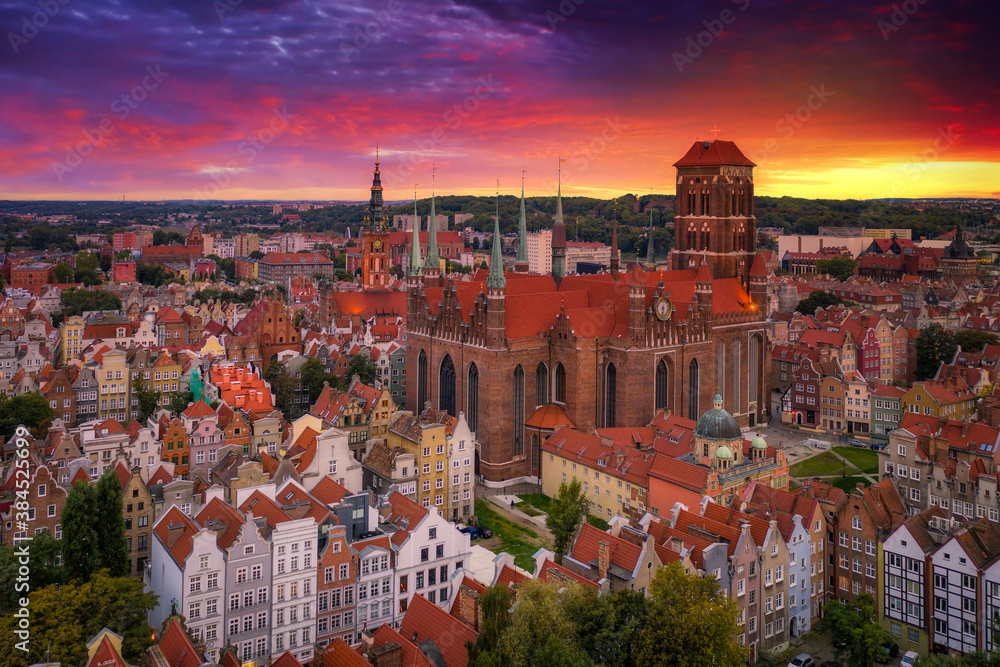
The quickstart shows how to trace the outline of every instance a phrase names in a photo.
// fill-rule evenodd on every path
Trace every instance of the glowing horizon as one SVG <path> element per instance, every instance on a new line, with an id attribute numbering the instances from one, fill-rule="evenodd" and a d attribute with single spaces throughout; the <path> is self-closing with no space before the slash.
<path id="1" fill-rule="evenodd" d="M 27 39 L 7 40 L 0 70 L 6 122 L 0 126 L 0 199 L 85 201 L 236 200 L 367 200 L 376 143 L 380 144 L 385 199 L 404 202 L 412 196 L 414 180 L 429 195 L 431 162 L 436 163 L 438 195 L 492 195 L 498 177 L 506 194 L 519 194 L 523 166 L 528 196 L 555 196 L 558 154 L 564 155 L 563 195 L 609 198 L 628 193 L 674 193 L 674 163 L 696 139 L 711 139 L 714 126 L 755 162 L 756 194 L 830 199 L 1000 197 L 1000 76 L 995 68 L 997 45 L 981 15 L 988 5 L 969 1 L 942 6 L 921 5 L 913 15 L 894 15 L 893 4 L 862 7 L 821 0 L 804 7 L 777 2 L 739 0 L 716 7 L 653 7 L 641 2 L 606 6 L 584 3 L 377 0 L 363 6 L 270 0 L 218 9 L 219 2 L 75 0 Z M 38 7 L 28 0 L 0 3 L 0 23 L 14 35 Z"/>

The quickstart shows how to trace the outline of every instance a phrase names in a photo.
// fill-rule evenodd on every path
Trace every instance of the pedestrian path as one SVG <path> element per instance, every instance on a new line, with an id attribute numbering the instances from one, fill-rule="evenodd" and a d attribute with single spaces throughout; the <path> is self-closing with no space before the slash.
<path id="1" fill-rule="evenodd" d="M 870 474 L 862 472 L 856 465 L 831 448 L 830 450 L 827 450 L 843 462 L 849 467 L 857 473 L 851 476 L 858 476 L 862 477 L 870 484 L 875 484 L 879 481 L 874 478 Z M 838 477 L 834 475 L 830 477 Z"/>
<path id="2" fill-rule="evenodd" d="M 546 525 L 546 515 L 530 516 L 514 505 L 522 501 L 517 495 L 498 495 L 494 496 L 487 496 L 486 499 L 493 505 L 499 509 L 501 513 L 515 519 L 520 525 L 534 529 L 540 529 L 542 533 L 551 537 Z"/>

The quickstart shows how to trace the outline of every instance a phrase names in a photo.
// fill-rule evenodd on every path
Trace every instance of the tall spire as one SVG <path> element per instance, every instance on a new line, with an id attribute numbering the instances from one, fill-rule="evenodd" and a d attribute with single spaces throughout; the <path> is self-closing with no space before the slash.
<path id="1" fill-rule="evenodd" d="M 559 175 L 557 201 L 557 205 L 551 243 L 552 263 L 551 273 L 557 287 L 566 273 L 566 232 L 564 223 L 561 196 L 561 165 L 564 160 L 559 156 Z"/>
<path id="2" fill-rule="evenodd" d="M 497 184 L 497 195 L 496 212 L 494 232 L 491 249 L 490 271 L 487 281 L 487 287 L 501 289 L 505 287 L 505 279 L 503 270 L 502 255 L 502 242 L 499 223 L 499 191 L 500 183 L 498 179 Z"/>
<path id="3" fill-rule="evenodd" d="M 417 214 L 417 185 L 415 182 L 414 197 L 414 215 L 412 227 L 412 236 L 411 251 L 409 263 L 409 271 L 408 275 L 416 277 L 420 275 L 421 268 L 420 259 L 419 233 L 420 231 L 420 220 Z"/>
<path id="4" fill-rule="evenodd" d="M 524 191 L 524 170 L 522 167 L 522 190 L 521 195 L 517 253 L 515 265 L 516 272 L 527 272 L 529 265 L 527 242 L 526 217 Z"/>
<path id="5" fill-rule="evenodd" d="M 555 224 L 563 224 L 563 213 L 561 197 L 561 165 L 564 160 L 559 156 L 558 178 L 557 201 L 557 205 L 555 217 Z"/>
<path id="6" fill-rule="evenodd" d="M 651 199 L 650 204 L 650 216 L 648 232 L 648 239 L 646 263 L 650 265 L 655 264 L 655 251 L 653 237 L 653 205 Z M 652 188 L 651 190 L 651 196 L 652 194 Z"/>
<path id="7" fill-rule="evenodd" d="M 438 268 L 440 263 L 438 252 L 438 247 L 436 235 L 435 191 L 436 166 L 432 165 L 432 194 L 430 216 L 428 227 L 428 243 L 427 254 L 424 266 Z"/>
<path id="8" fill-rule="evenodd" d="M 377 145 L 375 168 L 373 176 L 369 206 L 364 216 L 364 227 L 376 231 L 382 231 L 385 227 L 385 213 L 383 205 L 383 190 L 381 182 L 379 164 L 378 147 Z"/>

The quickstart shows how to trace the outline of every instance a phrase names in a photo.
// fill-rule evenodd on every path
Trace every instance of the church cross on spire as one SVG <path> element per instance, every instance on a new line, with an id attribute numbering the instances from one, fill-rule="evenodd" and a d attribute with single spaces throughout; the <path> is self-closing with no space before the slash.
<path id="1" fill-rule="evenodd" d="M 494 231 L 491 249 L 491 258 L 489 275 L 487 281 L 487 288 L 501 289 L 505 287 L 505 279 L 503 270 L 502 255 L 502 241 L 500 233 L 499 218 L 499 194 L 500 182 L 498 178 L 496 194 L 497 198 Z"/>
<path id="2" fill-rule="evenodd" d="M 718 137 L 718 133 L 722 130 L 717 127 L 717 123 L 715 126 L 709 131 L 713 133 L 713 141 L 717 139 Z"/>

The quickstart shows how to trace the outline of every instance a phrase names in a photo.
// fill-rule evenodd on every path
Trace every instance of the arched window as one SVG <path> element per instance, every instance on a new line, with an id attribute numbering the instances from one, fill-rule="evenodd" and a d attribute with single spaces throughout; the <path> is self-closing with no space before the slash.
<path id="1" fill-rule="evenodd" d="M 555 372 L 555 394 L 554 401 L 561 403 L 565 403 L 566 383 L 566 374 L 564 366 L 560 363 L 558 363 Z"/>
<path id="2" fill-rule="evenodd" d="M 667 366 L 664 360 L 661 359 L 657 365 L 655 377 L 655 410 L 664 409 L 668 407 L 668 381 L 669 379 Z"/>
<path id="3" fill-rule="evenodd" d="M 613 363 L 609 363 L 606 370 L 605 395 L 605 427 L 615 427 L 615 422 L 616 403 L 617 389 L 616 368 Z"/>
<path id="4" fill-rule="evenodd" d="M 438 408 L 446 412 L 452 416 L 457 416 L 455 386 L 456 388 L 456 374 L 454 365 L 449 355 L 446 355 L 440 366 L 439 375 L 439 395 Z"/>
<path id="5" fill-rule="evenodd" d="M 544 363 L 540 362 L 537 367 L 536 372 L 536 405 L 544 405 L 548 403 L 548 370 Z"/>
<path id="6" fill-rule="evenodd" d="M 689 366 L 688 413 L 689 418 L 696 421 L 699 417 L 698 406 L 699 384 L 699 365 L 697 359 L 692 359 Z"/>
<path id="7" fill-rule="evenodd" d="M 515 369 L 513 375 L 513 456 L 524 456 L 524 405 L 525 401 L 524 392 L 525 387 L 524 378 L 524 371 L 522 366 L 518 365 Z"/>
<path id="8" fill-rule="evenodd" d="M 737 339 L 733 344 L 732 353 L 732 383 L 733 387 L 732 396 L 733 414 L 741 412 L 740 405 L 741 364 L 740 347 L 740 343 Z"/>
<path id="9" fill-rule="evenodd" d="M 415 409 L 415 413 L 421 413 L 427 400 L 428 390 L 428 367 L 427 356 L 424 350 L 421 350 L 418 359 L 418 374 L 417 401 Z"/>
<path id="10" fill-rule="evenodd" d="M 758 392 L 759 356 L 760 352 L 759 341 L 758 337 L 755 335 L 750 338 L 748 366 L 749 366 L 749 401 L 759 403 L 760 399 Z"/>
<path id="11" fill-rule="evenodd" d="M 477 432 L 478 412 L 478 384 L 479 376 L 477 367 L 475 363 L 471 363 L 468 372 L 468 388 L 467 413 L 467 419 L 470 430 L 473 432 Z"/>

